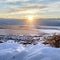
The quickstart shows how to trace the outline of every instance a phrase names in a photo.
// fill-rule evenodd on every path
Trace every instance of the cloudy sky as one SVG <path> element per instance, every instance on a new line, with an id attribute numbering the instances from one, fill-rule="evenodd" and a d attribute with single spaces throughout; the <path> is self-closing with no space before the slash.
<path id="1" fill-rule="evenodd" d="M 25 18 L 30 15 L 32 15 L 36 18 L 60 18 L 60 0 L 0 0 L 0 18 L 11 18 L 15 19 L 16 17 L 18 19 Z"/>

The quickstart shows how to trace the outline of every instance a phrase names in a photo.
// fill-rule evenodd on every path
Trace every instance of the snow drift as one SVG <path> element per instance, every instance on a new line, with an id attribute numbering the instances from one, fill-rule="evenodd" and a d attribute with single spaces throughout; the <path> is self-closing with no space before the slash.
<path id="1" fill-rule="evenodd" d="M 28 45 L 30 46 L 25 47 L 22 45 L 15 43 L 4 43 L 0 44 L 0 59 L 3 60 L 60 60 L 60 48 L 54 48 L 46 46 L 45 46 L 42 44 L 32 45 Z"/>

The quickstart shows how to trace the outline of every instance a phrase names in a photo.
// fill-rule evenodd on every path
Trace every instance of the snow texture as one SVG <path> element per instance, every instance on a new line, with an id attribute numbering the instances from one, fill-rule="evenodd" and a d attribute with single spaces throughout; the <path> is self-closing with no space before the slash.
<path id="1" fill-rule="evenodd" d="M 5 42 L 7 43 L 0 43 L 0 60 L 60 60 L 60 48 L 53 48 L 48 46 L 42 45 L 44 44 L 39 43 L 36 45 L 28 45 L 25 47 L 24 45 L 16 43 L 11 43 Z M 59 31 L 55 30 L 40 30 L 43 32 L 53 33 L 54 32 L 60 33 Z"/>
<path id="2" fill-rule="evenodd" d="M 60 60 L 60 48 L 54 48 L 46 46 L 45 46 L 42 44 L 32 45 L 28 45 L 30 46 L 24 47 L 23 45 L 15 43 L 3 43 L 1 44 L 0 45 L 0 60 Z"/>

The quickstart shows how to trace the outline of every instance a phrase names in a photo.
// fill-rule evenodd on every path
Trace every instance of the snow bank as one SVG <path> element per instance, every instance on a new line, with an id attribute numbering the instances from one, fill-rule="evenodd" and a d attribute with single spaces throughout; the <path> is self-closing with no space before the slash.
<path id="1" fill-rule="evenodd" d="M 15 43 L 1 43 L 0 46 L 0 50 L 10 49 L 14 50 L 19 49 L 21 50 L 24 49 L 23 45 Z"/>
<path id="2" fill-rule="evenodd" d="M 60 60 L 60 48 L 56 48 L 48 47 L 37 45 L 35 46 L 29 50 L 29 52 L 24 59 L 25 60 Z"/>
<path id="3" fill-rule="evenodd" d="M 40 44 L 34 45 L 30 45 L 26 47 L 25 47 L 22 45 L 15 43 L 4 43 L 0 44 L 0 60 L 60 60 L 60 48 L 54 48 L 50 47 Z"/>
<path id="4" fill-rule="evenodd" d="M 25 50 L 24 46 L 16 43 L 1 43 L 0 46 L 0 60 L 8 60 L 13 57 L 13 56 L 18 54 L 24 50 Z"/>

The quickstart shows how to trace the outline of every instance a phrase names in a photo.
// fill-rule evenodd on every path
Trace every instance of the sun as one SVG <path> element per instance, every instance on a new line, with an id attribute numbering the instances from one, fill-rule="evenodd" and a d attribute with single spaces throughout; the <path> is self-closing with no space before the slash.
<path id="1" fill-rule="evenodd" d="M 31 21 L 33 21 L 33 16 L 28 16 L 28 20 Z"/>
<path id="2" fill-rule="evenodd" d="M 30 27 L 29 28 L 35 27 L 35 16 L 33 15 L 30 15 L 26 16 L 26 25 Z"/>
<path id="3" fill-rule="evenodd" d="M 29 25 L 33 25 L 34 23 L 34 16 L 32 15 L 28 15 L 26 18 L 26 23 Z"/>

